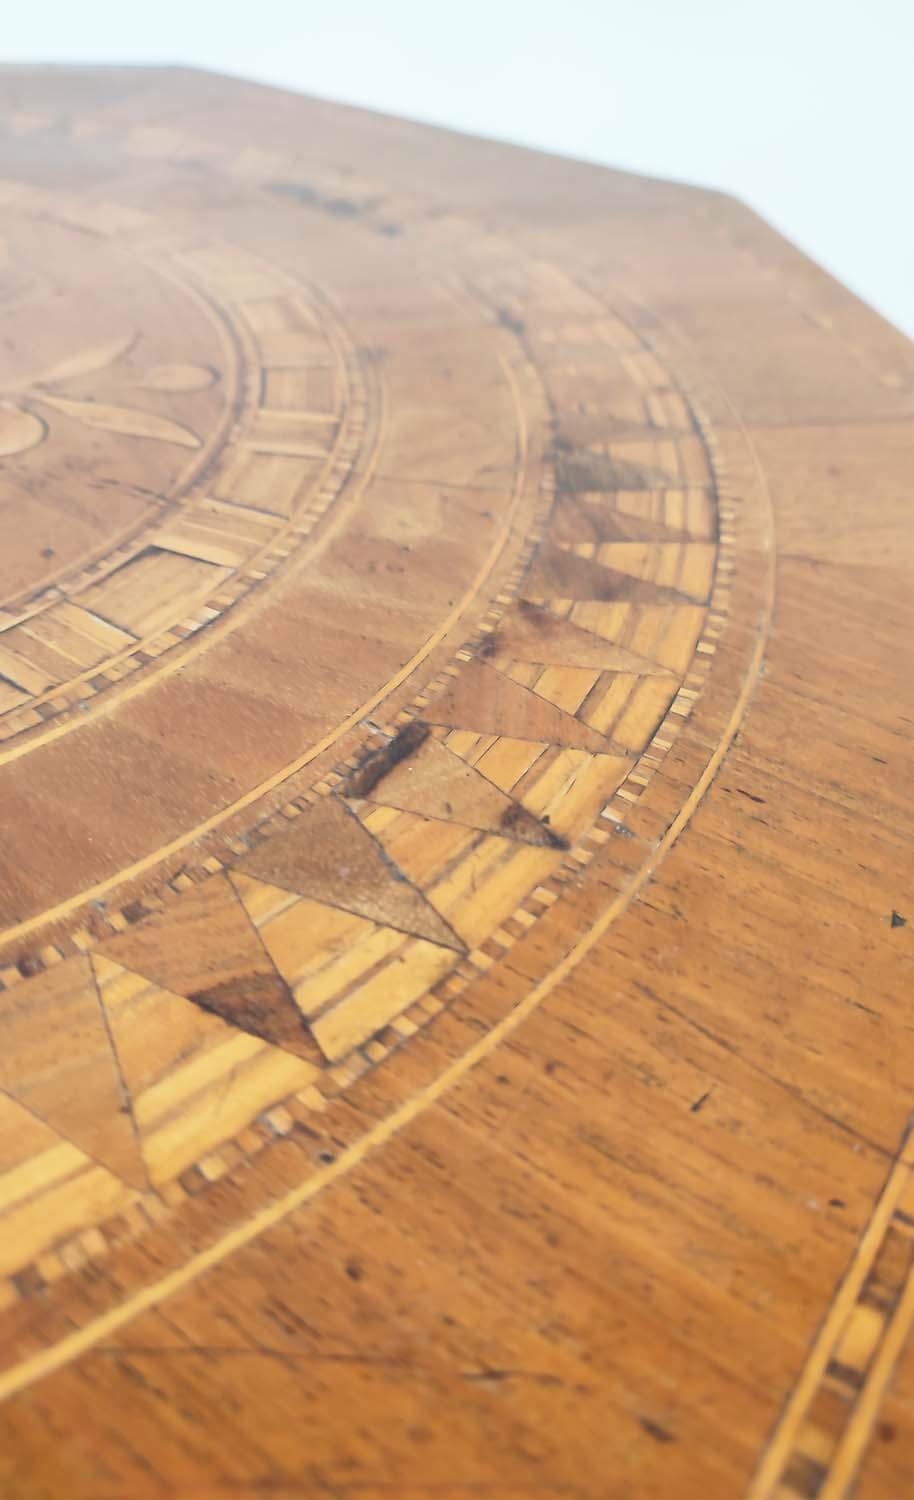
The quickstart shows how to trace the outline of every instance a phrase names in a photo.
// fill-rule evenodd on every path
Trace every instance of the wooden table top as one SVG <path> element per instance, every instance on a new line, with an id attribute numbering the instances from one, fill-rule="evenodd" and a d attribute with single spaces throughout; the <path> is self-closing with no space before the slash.
<path id="1" fill-rule="evenodd" d="M 590 1500 L 895 1500 L 914 1493 L 914 842 L 914 347 L 737 202 L 711 192 L 630 176 L 185 70 L 5 69 L 0 83 L 0 1479 L 8 1500 L 524 1500 L 535 1495 Z"/>

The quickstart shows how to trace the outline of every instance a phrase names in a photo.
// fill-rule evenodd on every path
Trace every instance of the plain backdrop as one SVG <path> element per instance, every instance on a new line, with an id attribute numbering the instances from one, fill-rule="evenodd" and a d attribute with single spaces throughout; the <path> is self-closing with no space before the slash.
<path id="1" fill-rule="evenodd" d="M 907 332 L 914 335 L 914 213 L 912 203 L 914 0 L 764 0 L 759 5 L 730 0 L 368 0 L 32 0 L 29 6 L 0 0 L 0 52 L 7 61 L 185 63 L 622 167 L 722 188 L 740 196 Z"/>

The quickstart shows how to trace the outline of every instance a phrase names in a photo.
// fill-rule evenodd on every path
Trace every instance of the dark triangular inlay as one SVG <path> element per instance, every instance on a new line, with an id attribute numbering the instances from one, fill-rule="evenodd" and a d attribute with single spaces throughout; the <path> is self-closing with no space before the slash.
<path id="1" fill-rule="evenodd" d="M 576 552 L 547 544 L 539 552 L 524 583 L 524 594 L 538 600 L 549 596 L 577 600 L 647 604 L 677 604 L 695 602 L 678 590 L 660 585 L 605 566 L 594 559 L 579 556 Z"/>
<path id="2" fill-rule="evenodd" d="M 487 734 L 501 735 L 590 750 L 599 753 L 607 751 L 607 743 L 604 736 L 529 689 L 515 682 L 492 665 L 473 660 L 465 666 L 444 693 L 434 697 L 423 711 L 430 722 Z"/>
<path id="3" fill-rule="evenodd" d="M 161 912 L 99 946 L 100 955 L 138 973 L 159 986 L 189 1000 L 240 1029 L 311 1060 L 319 1060 L 319 1052 L 285 981 L 280 977 L 229 880 L 220 874 L 188 890 Z"/>
<path id="4" fill-rule="evenodd" d="M 522 599 L 506 613 L 496 630 L 487 639 L 484 650 L 485 659 L 502 668 L 512 661 L 534 662 L 549 665 L 592 668 L 596 670 L 625 672 L 635 675 L 668 675 L 667 669 L 646 657 L 615 644 L 558 616 L 542 605 Z"/>
<path id="5" fill-rule="evenodd" d="M 689 531 L 665 525 L 662 520 L 641 516 L 618 508 L 605 498 L 571 494 L 560 497 L 553 512 L 549 530 L 550 539 L 557 544 L 571 546 L 581 542 L 595 544 L 631 541 L 688 541 L 692 535 Z"/>
<path id="6" fill-rule="evenodd" d="M 522 842 L 553 848 L 562 846 L 563 841 L 543 822 L 438 739 L 428 738 L 412 761 L 396 767 L 371 793 L 371 800 L 405 811 L 511 837 Z"/>
<path id="7" fill-rule="evenodd" d="M 656 466 L 637 463 L 590 449 L 564 447 L 556 454 L 556 485 L 559 492 L 613 492 L 623 490 L 643 490 L 669 487 L 676 482 L 672 477 Z"/>
<path id="8" fill-rule="evenodd" d="M 395 865 L 371 834 L 342 802 L 333 797 L 323 797 L 285 830 L 238 863 L 237 871 L 302 896 L 318 900 L 429 941 L 460 950 L 465 946 L 450 927 Z"/>

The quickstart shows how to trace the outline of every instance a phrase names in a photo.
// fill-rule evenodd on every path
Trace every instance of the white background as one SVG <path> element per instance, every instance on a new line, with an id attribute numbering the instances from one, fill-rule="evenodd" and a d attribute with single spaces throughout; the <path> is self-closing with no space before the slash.
<path id="1" fill-rule="evenodd" d="M 721 187 L 742 197 L 906 331 L 914 335 L 914 0 L 530 0 L 62 0 L 0 1 L 0 52 L 7 61 L 183 62 L 635 170 Z"/>

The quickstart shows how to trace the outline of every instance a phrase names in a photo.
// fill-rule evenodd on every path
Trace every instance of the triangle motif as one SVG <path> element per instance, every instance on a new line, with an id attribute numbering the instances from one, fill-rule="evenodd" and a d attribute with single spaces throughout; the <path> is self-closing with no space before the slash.
<path id="1" fill-rule="evenodd" d="M 130 1111 L 130 1102 L 124 1088 L 89 961 L 81 956 L 62 963 L 0 995 L 0 1087 L 59 1134 L 123 1180 L 140 1188 L 148 1183 Z"/>
<path id="2" fill-rule="evenodd" d="M 365 972 L 402 948 L 409 939 L 400 931 L 380 925 L 370 919 L 308 897 L 296 897 L 289 892 L 237 871 L 232 874 L 233 883 L 275 964 L 289 986 L 300 1012 L 310 1020 L 341 997 Z"/>
<path id="3" fill-rule="evenodd" d="M 606 739 L 596 731 L 487 663 L 475 660 L 467 664 L 445 692 L 431 700 L 423 711 L 428 722 L 487 734 L 500 735 L 601 752 L 606 751 Z"/>
<path id="4" fill-rule="evenodd" d="M 144 977 L 160 988 L 186 999 L 253 1036 L 286 1049 L 305 1059 L 318 1060 L 317 1050 L 285 982 L 277 972 L 228 877 L 219 874 L 186 891 L 162 911 L 100 945 L 97 953 Z"/>
<path id="5" fill-rule="evenodd" d="M 689 597 L 675 588 L 660 585 L 604 564 L 592 557 L 582 556 L 566 547 L 546 544 L 539 552 L 524 585 L 526 596 L 537 601 L 550 596 L 576 600 L 597 600 L 605 602 L 660 604 L 690 602 Z"/>
<path id="6" fill-rule="evenodd" d="M 690 533 L 655 517 L 638 514 L 616 502 L 611 504 L 605 496 L 567 495 L 560 496 L 552 516 L 549 532 L 552 542 L 561 547 L 583 542 L 596 544 L 631 541 L 649 541 L 688 540 Z"/>
<path id="7" fill-rule="evenodd" d="M 557 846 L 556 836 L 547 825 L 435 737 L 429 737 L 412 758 L 397 765 L 368 795 L 368 799 L 399 810 L 506 836 L 523 842 L 551 848 Z"/>
<path id="8" fill-rule="evenodd" d="M 462 951 L 464 945 L 439 913 L 397 867 L 378 842 L 340 799 L 324 796 L 284 830 L 238 863 L 233 872 L 313 899 L 423 939 Z"/>
<path id="9" fill-rule="evenodd" d="M 617 452 L 612 454 L 585 447 L 565 447 L 558 452 L 556 466 L 556 482 L 560 492 L 595 492 L 610 493 L 622 490 L 643 490 L 669 487 L 676 481 L 654 463 L 635 461 Z"/>
<path id="10" fill-rule="evenodd" d="M 550 520 L 549 535 L 552 541 L 559 544 L 633 542 L 714 542 L 717 531 L 714 505 L 707 485 L 687 484 L 659 490 L 623 490 L 610 495 L 584 492 L 560 494 Z"/>
<path id="11" fill-rule="evenodd" d="M 586 667 L 601 671 L 618 671 L 638 675 L 668 675 L 668 670 L 649 658 L 610 642 L 550 611 L 548 599 L 545 605 L 522 600 L 507 613 L 490 639 L 488 659 L 495 665 L 503 668 L 513 661 L 524 661 L 564 667 Z"/>
<path id="12" fill-rule="evenodd" d="M 299 897 L 238 872 L 234 877 L 239 894 L 289 987 L 302 1014 L 307 1019 L 325 1057 L 334 1062 L 379 1030 L 453 968 L 459 959 L 453 950 L 306 897 Z"/>
<path id="13" fill-rule="evenodd" d="M 95 953 L 92 960 L 102 1003 L 124 1077 L 130 1092 L 144 1158 L 153 1181 L 167 1180 L 245 1126 L 258 1111 L 314 1081 L 317 1068 L 240 1030 L 188 1000 Z"/>
<path id="14" fill-rule="evenodd" d="M 629 541 L 607 542 L 597 545 L 585 542 L 561 550 L 582 560 L 595 562 L 622 585 L 625 580 L 650 586 L 658 595 L 691 602 L 705 602 L 709 596 L 713 582 L 717 548 L 711 540 L 688 539 L 680 541 L 645 542 Z"/>

